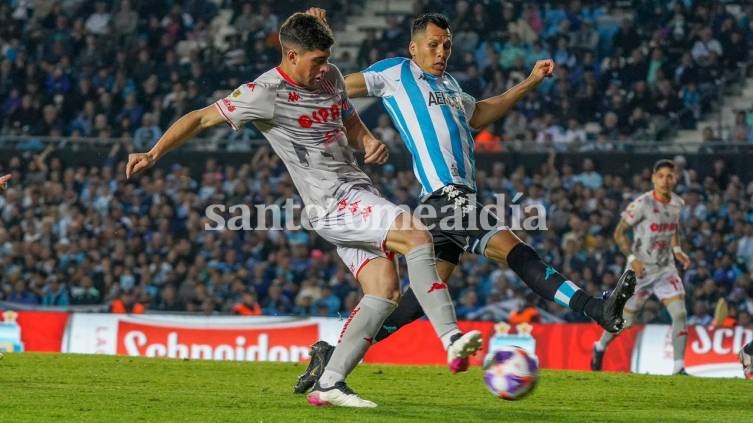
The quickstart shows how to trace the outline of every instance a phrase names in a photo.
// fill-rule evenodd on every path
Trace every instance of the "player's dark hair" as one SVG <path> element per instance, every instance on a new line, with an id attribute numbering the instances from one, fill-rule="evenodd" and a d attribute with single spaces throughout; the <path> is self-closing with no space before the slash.
<path id="1" fill-rule="evenodd" d="M 449 29 L 449 22 L 446 16 L 442 14 L 438 13 L 427 13 L 420 16 L 413 21 L 411 33 L 411 37 L 415 37 L 416 33 L 425 31 L 429 23 L 432 23 L 440 28 L 445 30 Z"/>
<path id="2" fill-rule="evenodd" d="M 289 48 L 293 46 L 299 47 L 305 51 L 322 50 L 328 50 L 334 43 L 334 36 L 330 27 L 317 17 L 298 12 L 287 18 L 280 28 L 279 35 L 281 45 L 285 48 Z"/>
<path id="3" fill-rule="evenodd" d="M 664 168 L 668 168 L 674 171 L 676 166 L 675 165 L 674 161 L 667 159 L 660 159 L 654 164 L 653 171 L 655 173 L 659 171 L 660 169 Z"/>

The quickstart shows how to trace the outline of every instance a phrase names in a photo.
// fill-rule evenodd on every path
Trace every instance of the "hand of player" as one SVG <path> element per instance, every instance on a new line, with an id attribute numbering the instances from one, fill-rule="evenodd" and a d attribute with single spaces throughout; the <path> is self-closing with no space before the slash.
<path id="1" fill-rule="evenodd" d="M 326 17 L 326 10 L 321 8 L 315 7 L 310 7 L 305 13 L 309 15 L 314 16 L 320 19 L 324 22 L 326 23 L 327 22 Z"/>
<path id="2" fill-rule="evenodd" d="M 682 251 L 674 253 L 674 257 L 681 263 L 684 269 L 688 269 L 691 263 L 691 261 L 689 257 L 683 252 Z"/>
<path id="3" fill-rule="evenodd" d="M 381 165 L 386 163 L 389 158 L 389 150 L 385 144 L 373 137 L 365 137 L 364 142 L 365 157 L 364 164 L 376 164 Z"/>
<path id="4" fill-rule="evenodd" d="M 639 260 L 638 259 L 634 259 L 631 264 L 632 268 L 635 273 L 636 278 L 642 278 L 644 275 L 645 271 L 643 263 Z"/>
<path id="5" fill-rule="evenodd" d="M 541 82 L 546 78 L 551 77 L 554 73 L 555 68 L 555 64 L 553 60 L 549 59 L 543 60 L 538 60 L 535 64 L 528 78 L 532 81 L 537 85 Z"/>
<path id="6" fill-rule="evenodd" d="M 12 175 L 11 174 L 7 174 L 7 175 L 0 176 L 0 191 L 4 191 L 7 187 L 7 184 L 10 179 L 12 179 Z"/>
<path id="7" fill-rule="evenodd" d="M 133 153 L 128 155 L 128 162 L 126 166 L 126 178 L 129 179 L 139 173 L 149 168 L 154 165 L 155 161 L 152 155 L 148 153 Z"/>

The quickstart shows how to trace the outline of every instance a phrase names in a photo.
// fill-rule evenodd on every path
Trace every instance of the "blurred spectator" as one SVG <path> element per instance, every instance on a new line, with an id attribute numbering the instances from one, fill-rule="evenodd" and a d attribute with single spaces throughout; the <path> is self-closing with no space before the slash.
<path id="1" fill-rule="evenodd" d="M 263 314 L 260 306 L 257 302 L 254 294 L 250 292 L 244 292 L 241 297 L 241 301 L 235 304 L 232 308 L 232 313 L 237 315 L 246 316 L 257 316 Z"/>
<path id="2" fill-rule="evenodd" d="M 118 314 L 142 314 L 145 312 L 145 308 L 142 304 L 138 302 L 134 292 L 130 290 L 126 290 L 121 293 L 119 297 L 112 301 L 110 305 L 110 312 Z"/>
<path id="3" fill-rule="evenodd" d="M 141 125 L 134 133 L 133 138 L 134 148 L 138 150 L 148 150 L 158 141 L 162 134 L 162 132 L 158 126 L 156 126 L 151 113 L 145 113 L 141 120 Z"/>
<path id="4" fill-rule="evenodd" d="M 492 132 L 494 128 L 493 125 L 488 125 L 488 126 L 479 131 L 475 136 L 476 151 L 480 152 L 502 152 L 502 145 L 501 138 L 497 135 Z"/>
<path id="5" fill-rule="evenodd" d="M 393 127 L 390 119 L 388 115 L 383 113 L 378 117 L 378 126 L 372 130 L 375 137 L 387 145 L 390 150 L 395 151 L 399 151 L 401 148 L 402 141 L 400 137 Z"/>
<path id="6" fill-rule="evenodd" d="M 60 282 L 56 276 L 52 276 L 48 278 L 46 286 L 44 288 L 41 304 L 45 306 L 57 306 L 64 307 L 69 305 L 69 296 L 66 287 L 62 284 Z"/>
<path id="7" fill-rule="evenodd" d="M 711 325 L 712 320 L 712 316 L 708 312 L 707 306 L 705 302 L 701 301 L 696 301 L 693 306 L 692 313 L 689 317 L 687 323 L 690 327 L 696 325 L 707 327 Z"/>

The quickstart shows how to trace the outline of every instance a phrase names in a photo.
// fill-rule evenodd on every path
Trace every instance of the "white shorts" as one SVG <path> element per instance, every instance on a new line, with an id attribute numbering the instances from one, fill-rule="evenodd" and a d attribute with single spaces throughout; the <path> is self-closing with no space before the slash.
<path id="1" fill-rule="evenodd" d="M 661 300 L 684 295 L 685 291 L 682 281 L 675 266 L 656 269 L 650 272 L 646 272 L 642 278 L 638 279 L 635 293 L 627 302 L 624 308 L 628 310 L 636 311 L 640 309 L 653 292 L 656 296 Z"/>
<path id="2" fill-rule="evenodd" d="M 377 193 L 366 188 L 357 188 L 346 193 L 333 211 L 319 219 L 311 220 L 311 224 L 320 236 L 337 247 L 338 254 L 345 264 L 356 277 L 363 266 L 369 261 L 378 257 L 385 257 L 392 260 L 393 253 L 386 251 L 385 242 L 387 234 L 396 218 L 406 210 L 399 207 L 382 197 Z"/>

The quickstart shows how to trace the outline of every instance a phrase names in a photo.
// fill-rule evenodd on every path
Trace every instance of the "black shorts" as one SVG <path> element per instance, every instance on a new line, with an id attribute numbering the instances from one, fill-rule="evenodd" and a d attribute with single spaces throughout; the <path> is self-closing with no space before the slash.
<path id="1" fill-rule="evenodd" d="M 433 208 L 437 212 L 427 219 L 428 210 L 421 213 L 422 221 L 430 230 L 435 248 L 435 254 L 437 258 L 457 265 L 464 251 L 483 256 L 489 239 L 499 231 L 509 229 L 502 224 L 494 213 L 475 201 L 474 197 L 468 197 L 475 192 L 464 186 L 449 185 L 434 193 L 420 204 Z M 449 228 L 442 228 L 440 224 L 445 219 L 445 223 L 450 223 Z"/>

